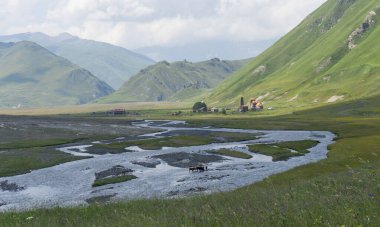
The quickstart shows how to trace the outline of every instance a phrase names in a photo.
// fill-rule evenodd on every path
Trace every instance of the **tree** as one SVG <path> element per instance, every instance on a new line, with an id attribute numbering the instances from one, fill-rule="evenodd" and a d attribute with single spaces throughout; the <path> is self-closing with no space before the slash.
<path id="1" fill-rule="evenodd" d="M 193 106 L 193 112 L 201 111 L 204 110 L 202 111 L 207 111 L 207 105 L 203 102 L 196 102 Z"/>

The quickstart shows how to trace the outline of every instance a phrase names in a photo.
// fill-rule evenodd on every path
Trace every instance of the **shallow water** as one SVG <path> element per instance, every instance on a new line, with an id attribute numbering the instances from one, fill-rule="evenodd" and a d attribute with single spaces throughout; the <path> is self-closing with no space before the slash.
<path id="1" fill-rule="evenodd" d="M 40 207 L 63 206 L 86 204 L 86 200 L 94 197 L 116 195 L 113 199 L 128 199 L 162 197 L 171 197 L 184 196 L 196 193 L 208 193 L 231 190 L 254 183 L 274 174 L 286 171 L 292 168 L 321 160 L 327 157 L 327 146 L 333 143 L 334 134 L 324 131 L 276 131 L 211 128 L 187 128 L 185 122 L 178 121 L 174 122 L 164 121 L 146 121 L 135 123 L 135 127 L 145 127 L 163 130 L 163 132 L 148 134 L 141 136 L 159 137 L 164 133 L 175 130 L 200 130 L 242 133 L 260 133 L 259 139 L 251 141 L 224 143 L 218 143 L 199 146 L 172 148 L 166 147 L 160 150 L 144 150 L 137 147 L 129 147 L 125 149 L 136 151 L 117 154 L 95 155 L 86 153 L 86 149 L 92 145 L 91 143 L 73 147 L 64 147 L 58 148 L 60 151 L 82 156 L 93 156 L 93 158 L 66 163 L 52 167 L 33 171 L 27 174 L 10 177 L 0 178 L 0 182 L 5 181 L 16 184 L 25 189 L 14 192 L 0 190 L 0 204 L 5 204 L 0 207 L 0 211 L 22 210 Z M 209 171 L 201 173 L 189 173 L 188 169 L 173 167 L 163 161 L 153 169 L 131 163 L 135 161 L 150 161 L 152 156 L 163 154 L 178 152 L 190 153 L 216 149 L 231 148 L 254 156 L 250 160 L 227 157 L 222 161 L 208 164 Z M 272 162 L 272 158 L 264 155 L 254 154 L 248 151 L 247 145 L 257 143 L 270 143 L 274 142 L 307 140 L 310 139 L 321 142 L 316 146 L 311 148 L 309 153 L 304 156 L 291 158 L 287 161 Z M 93 188 L 92 184 L 95 179 L 95 173 L 112 168 L 117 164 L 134 170 L 133 174 L 139 178 L 126 182 Z"/>

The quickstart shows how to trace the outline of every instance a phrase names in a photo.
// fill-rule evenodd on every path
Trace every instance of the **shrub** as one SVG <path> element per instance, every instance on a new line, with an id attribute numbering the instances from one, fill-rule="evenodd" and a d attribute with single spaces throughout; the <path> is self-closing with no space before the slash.
<path id="1" fill-rule="evenodd" d="M 197 112 L 198 111 L 202 108 L 204 108 L 205 111 L 207 111 L 207 105 L 203 102 L 196 102 L 193 106 L 193 112 Z"/>

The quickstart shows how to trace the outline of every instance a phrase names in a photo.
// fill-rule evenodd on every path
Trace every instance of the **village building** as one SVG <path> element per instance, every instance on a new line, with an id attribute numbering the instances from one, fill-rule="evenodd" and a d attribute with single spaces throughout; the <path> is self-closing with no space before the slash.
<path id="1" fill-rule="evenodd" d="M 264 110 L 264 106 L 262 102 L 261 101 L 254 98 L 251 98 L 248 104 L 249 105 L 245 105 L 244 101 L 244 97 L 241 97 L 240 100 L 239 112 L 248 112 L 249 110 L 254 111 Z"/>
<path id="2" fill-rule="evenodd" d="M 106 114 L 111 115 L 125 115 L 127 113 L 125 109 L 119 108 L 115 108 L 117 109 L 113 109 L 111 110 L 106 112 Z"/>
<path id="3" fill-rule="evenodd" d="M 219 112 L 219 108 L 213 107 L 213 109 L 212 107 L 210 111 L 214 113 L 218 113 Z"/>

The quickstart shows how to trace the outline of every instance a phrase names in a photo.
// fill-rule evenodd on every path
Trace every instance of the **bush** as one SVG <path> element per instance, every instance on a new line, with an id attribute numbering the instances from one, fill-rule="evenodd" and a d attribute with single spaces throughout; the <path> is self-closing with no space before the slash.
<path id="1" fill-rule="evenodd" d="M 207 105 L 203 102 L 196 102 L 193 106 L 193 112 L 196 112 L 203 108 L 205 112 L 206 110 L 207 112 Z"/>

